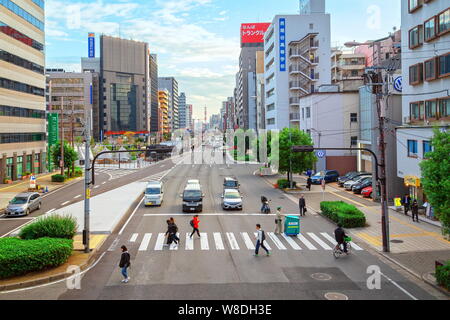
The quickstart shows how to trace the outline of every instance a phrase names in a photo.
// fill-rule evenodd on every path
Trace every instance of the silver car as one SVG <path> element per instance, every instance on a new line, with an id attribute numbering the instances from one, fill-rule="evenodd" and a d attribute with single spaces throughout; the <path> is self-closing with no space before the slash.
<path id="1" fill-rule="evenodd" d="M 39 193 L 23 193 L 17 195 L 14 199 L 10 201 L 6 209 L 6 217 L 29 215 L 32 211 L 40 209 L 42 204 L 42 200 Z"/>
<path id="2" fill-rule="evenodd" d="M 349 191 L 353 190 L 352 189 L 352 186 L 357 183 L 361 182 L 363 180 L 368 177 L 371 177 L 371 175 L 362 175 L 364 176 L 355 177 L 354 180 L 350 180 L 344 183 L 344 188 Z"/>
<path id="3" fill-rule="evenodd" d="M 238 190 L 234 189 L 225 189 L 222 198 L 222 208 L 225 210 L 235 209 L 239 210 L 243 210 L 242 196 L 240 194 Z"/>

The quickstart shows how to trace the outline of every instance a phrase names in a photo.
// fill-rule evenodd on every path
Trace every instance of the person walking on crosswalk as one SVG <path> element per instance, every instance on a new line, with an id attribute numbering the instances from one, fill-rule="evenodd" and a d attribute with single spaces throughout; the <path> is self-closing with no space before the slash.
<path id="1" fill-rule="evenodd" d="M 121 248 L 122 252 L 121 258 L 119 264 L 120 269 L 121 267 L 121 273 L 124 278 L 122 281 L 122 283 L 128 283 L 130 279 L 130 278 L 128 275 L 128 268 L 129 268 L 131 264 L 130 262 L 131 258 L 126 246 L 123 245 Z"/>
<path id="2" fill-rule="evenodd" d="M 171 224 L 172 224 L 172 228 L 173 234 L 172 233 L 173 238 L 177 245 L 180 243 L 180 240 L 177 235 L 178 231 L 178 228 L 173 217 L 172 217 L 169 219 Z"/>
<path id="3" fill-rule="evenodd" d="M 196 232 L 198 236 L 201 237 L 200 235 L 199 228 L 199 223 L 200 221 L 198 217 L 200 217 L 197 215 L 196 214 L 190 222 L 190 224 L 193 229 L 192 233 L 191 233 L 190 237 L 191 239 Z"/>
<path id="4" fill-rule="evenodd" d="M 255 252 L 254 256 L 258 256 L 259 254 L 259 248 L 262 247 L 266 252 L 267 256 L 270 256 L 270 252 L 269 251 L 265 246 L 264 244 L 265 240 L 265 232 L 261 229 L 261 225 L 257 223 L 256 228 L 257 233 L 256 240 L 257 240 L 255 248 Z"/>
<path id="5" fill-rule="evenodd" d="M 178 244 L 177 238 L 179 240 L 176 235 L 178 228 L 175 223 L 172 223 L 172 221 L 170 219 L 166 221 L 168 226 L 167 225 L 167 230 L 165 234 L 167 237 L 167 243 L 163 246 L 169 246 L 173 243 L 174 241 L 177 246 Z"/>
<path id="6" fill-rule="evenodd" d="M 276 213 L 276 217 L 275 222 L 276 226 L 275 230 L 275 234 L 281 234 L 283 232 L 282 227 L 282 223 L 283 219 L 281 211 L 282 209 L 282 207 L 278 207 Z"/>

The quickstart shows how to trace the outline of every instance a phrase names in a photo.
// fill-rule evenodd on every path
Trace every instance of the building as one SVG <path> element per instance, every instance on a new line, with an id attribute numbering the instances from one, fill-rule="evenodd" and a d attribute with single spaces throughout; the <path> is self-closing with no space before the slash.
<path id="1" fill-rule="evenodd" d="M 256 54 L 256 129 L 258 136 L 260 131 L 266 128 L 265 113 L 265 94 L 264 75 L 265 77 L 264 70 L 264 51 L 257 51 Z"/>
<path id="2" fill-rule="evenodd" d="M 28 172 L 38 174 L 46 171 L 45 165 L 47 156 L 46 137 L 45 90 L 46 86 L 45 73 L 45 39 L 44 26 L 45 18 L 43 1 L 0 1 L 0 183 L 20 179 Z"/>
<path id="3" fill-rule="evenodd" d="M 265 106 L 266 128 L 270 130 L 288 127 L 299 127 L 299 101 L 301 97 L 318 91 L 319 86 L 331 83 L 330 15 L 325 13 L 325 0 L 316 0 L 310 5 L 308 1 L 301 1 L 301 15 L 276 15 L 265 35 Z"/>
<path id="4" fill-rule="evenodd" d="M 193 105 L 189 104 L 187 105 L 186 106 L 186 128 L 190 130 L 193 130 Z"/>
<path id="5" fill-rule="evenodd" d="M 179 128 L 179 100 L 178 83 L 176 79 L 172 77 L 159 77 L 158 80 L 158 86 L 159 90 L 169 90 L 169 116 L 170 126 L 171 132 Z"/>
<path id="6" fill-rule="evenodd" d="M 169 114 L 169 110 L 170 92 L 167 90 L 159 90 L 158 93 L 158 98 L 159 108 L 161 113 L 160 118 L 160 135 L 168 134 L 172 132 L 171 130 Z"/>
<path id="7" fill-rule="evenodd" d="M 357 90 L 364 85 L 364 74 L 366 66 L 366 55 L 362 53 L 344 52 L 336 48 L 333 48 L 331 56 L 331 73 L 332 71 L 331 79 L 331 83 L 339 85 L 339 91 Z"/>
<path id="8" fill-rule="evenodd" d="M 93 119 L 94 110 L 98 110 L 98 100 L 95 100 L 93 94 L 94 83 L 98 83 L 98 77 L 95 73 L 87 72 L 78 73 L 72 72 L 66 72 L 63 70 L 47 69 L 46 71 L 48 86 L 48 90 L 49 100 L 47 109 L 49 113 L 59 113 L 59 127 L 63 134 L 65 140 L 71 143 L 75 141 L 77 137 L 83 137 L 85 128 L 86 120 L 88 116 Z M 95 129 L 91 128 L 91 137 Z"/>
<path id="9" fill-rule="evenodd" d="M 448 1 L 442 0 L 432 1 L 402 1 L 401 11 L 402 15 L 402 39 L 409 39 L 403 44 L 402 57 L 403 93 L 402 103 L 403 125 L 397 128 L 397 155 L 398 167 L 397 176 L 404 180 L 405 186 L 409 187 L 411 195 L 419 200 L 419 204 L 426 200 L 426 196 L 423 192 L 421 181 L 422 176 L 419 164 L 426 156 L 427 152 L 433 149 L 430 142 L 433 136 L 433 127 L 438 127 L 442 130 L 448 130 L 450 119 L 450 98 L 449 94 L 450 82 L 450 9 Z"/>
<path id="10" fill-rule="evenodd" d="M 102 126 L 100 126 L 100 109 L 104 110 L 100 106 L 100 58 L 81 58 L 81 71 L 84 73 L 91 73 L 92 77 L 92 122 L 92 133 L 95 141 L 101 141 L 103 137 L 102 136 Z M 95 56 L 95 50 L 94 53 Z"/>
<path id="11" fill-rule="evenodd" d="M 401 31 L 394 28 L 394 32 L 383 38 L 371 41 L 367 41 L 366 44 L 360 45 L 355 48 L 354 54 L 364 54 L 366 58 L 366 67 L 379 66 L 387 60 L 396 56 L 401 52 L 401 37 L 402 39 Z"/>
<path id="12" fill-rule="evenodd" d="M 186 94 L 183 92 L 182 92 L 179 97 L 179 129 L 186 129 L 187 125 L 186 120 L 186 105 L 187 107 L 186 100 Z"/>
<path id="13" fill-rule="evenodd" d="M 159 119 L 160 115 L 159 104 L 159 98 L 158 94 L 159 90 L 158 83 L 158 63 L 156 54 L 150 54 L 150 96 L 151 112 L 150 129 L 151 133 L 157 133 L 161 131 L 160 123 Z"/>
<path id="14" fill-rule="evenodd" d="M 119 135 L 128 132 L 132 132 L 142 135 L 148 135 L 150 128 L 150 54 L 147 43 L 129 40 L 102 35 L 100 39 L 100 44 L 101 56 L 100 60 L 101 70 L 101 91 L 100 125 L 102 136 Z"/>

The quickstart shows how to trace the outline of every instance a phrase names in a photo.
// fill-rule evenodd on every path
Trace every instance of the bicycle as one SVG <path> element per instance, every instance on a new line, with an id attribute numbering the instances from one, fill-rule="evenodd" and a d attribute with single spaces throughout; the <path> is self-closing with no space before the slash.
<path id="1" fill-rule="evenodd" d="M 352 239 L 349 237 L 345 237 L 344 240 L 346 242 L 347 246 L 347 253 L 344 252 L 343 248 L 341 248 L 341 245 L 337 244 L 334 249 L 333 252 L 334 257 L 337 259 L 341 257 L 341 256 L 345 254 L 348 255 L 351 253 L 351 243 Z"/>

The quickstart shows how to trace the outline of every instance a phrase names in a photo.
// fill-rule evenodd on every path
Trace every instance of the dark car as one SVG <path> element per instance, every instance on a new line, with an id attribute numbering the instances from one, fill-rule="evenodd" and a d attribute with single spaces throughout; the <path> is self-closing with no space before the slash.
<path id="1" fill-rule="evenodd" d="M 338 185 L 341 187 L 343 187 L 345 182 L 350 181 L 348 180 L 353 180 L 353 179 L 363 175 L 367 175 L 371 173 L 363 172 L 350 172 L 345 175 L 341 177 L 338 178 Z"/>
<path id="2" fill-rule="evenodd" d="M 339 175 L 338 171 L 334 170 L 328 170 L 324 171 L 321 171 L 317 173 L 311 177 L 312 183 L 313 184 L 321 184 L 323 179 L 326 183 L 331 182 L 337 181 Z"/>
<path id="3" fill-rule="evenodd" d="M 362 190 L 367 187 L 372 186 L 372 177 L 368 177 L 364 179 L 357 183 L 352 186 L 352 191 L 356 194 L 361 194 Z"/>
<path id="4" fill-rule="evenodd" d="M 203 193 L 200 185 L 187 185 L 183 193 L 181 196 L 183 199 L 183 206 L 182 208 L 183 212 L 202 212 L 203 208 L 203 201 L 204 195 Z"/>
<path id="5" fill-rule="evenodd" d="M 223 184 L 224 190 L 227 189 L 234 189 L 239 190 L 240 185 L 237 179 L 232 178 L 230 177 L 226 177 L 225 179 L 224 177 L 224 182 Z"/>

